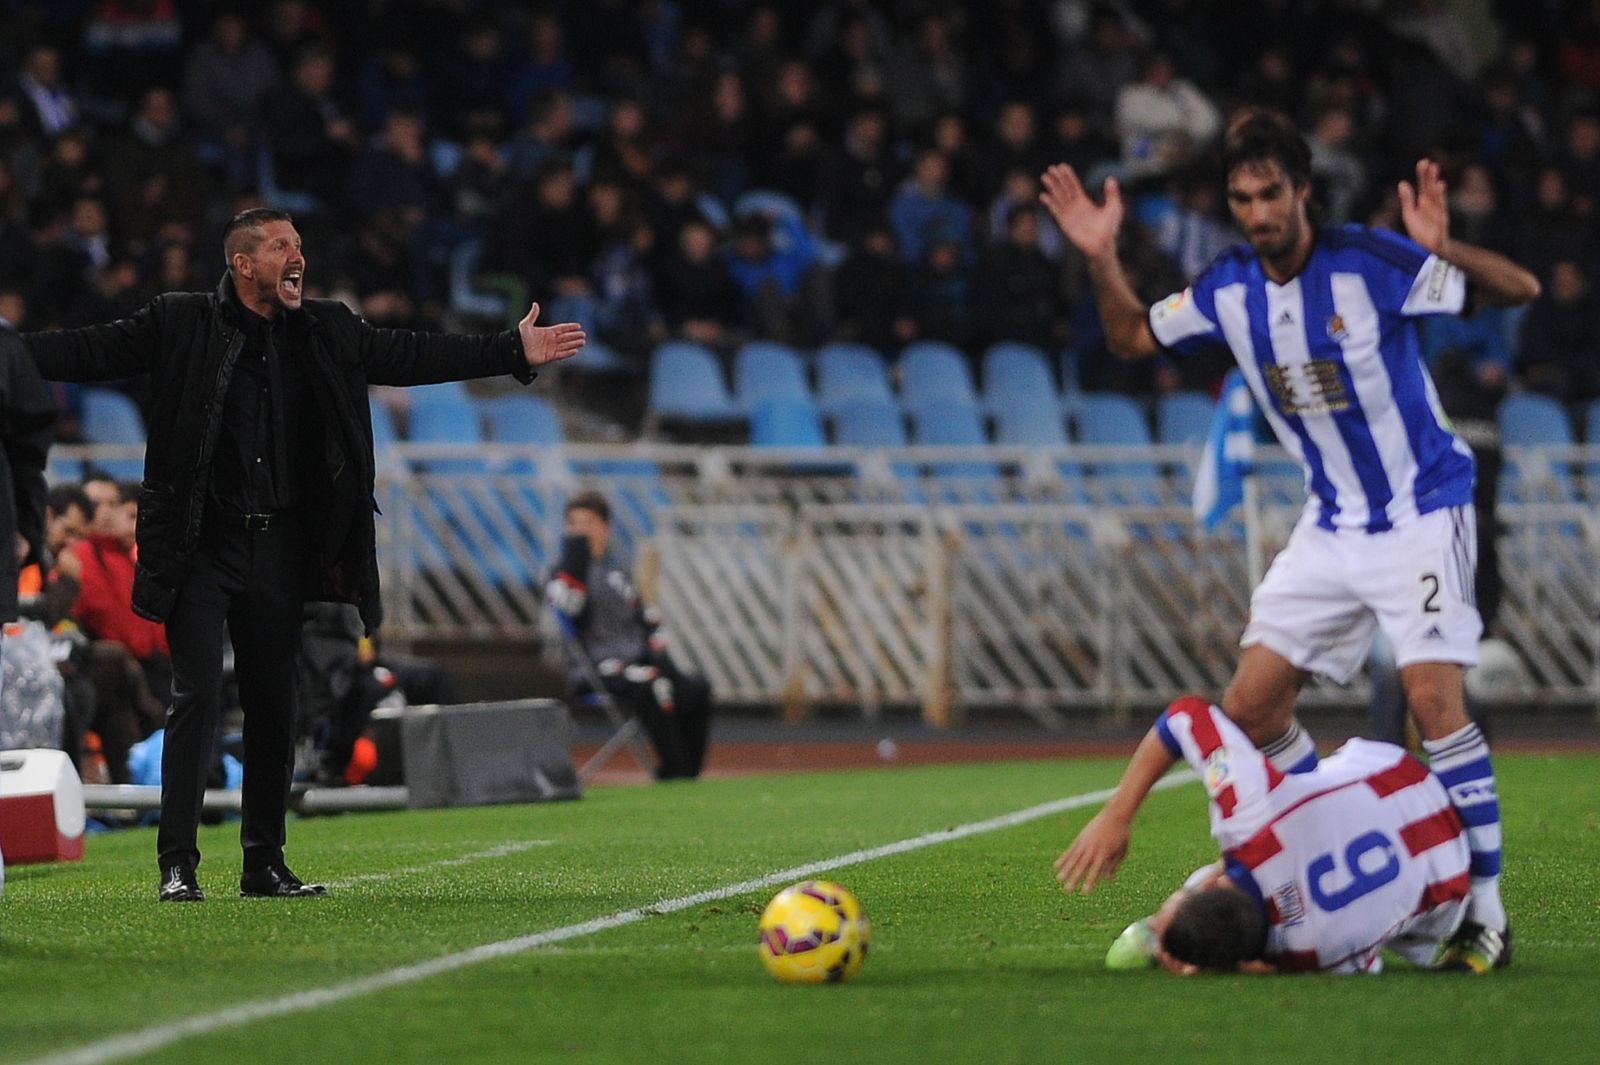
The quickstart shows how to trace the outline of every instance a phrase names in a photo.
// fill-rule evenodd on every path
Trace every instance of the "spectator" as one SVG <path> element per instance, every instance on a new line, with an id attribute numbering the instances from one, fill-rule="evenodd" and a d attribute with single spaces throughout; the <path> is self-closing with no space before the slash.
<path id="1" fill-rule="evenodd" d="M 984 202 L 992 193 L 996 182 L 993 155 L 969 137 L 967 125 L 959 113 L 951 111 L 940 114 L 934 120 L 930 136 L 932 147 L 944 157 L 949 176 L 947 184 L 952 196 L 969 207 L 974 207 Z"/>
<path id="2" fill-rule="evenodd" d="M 398 107 L 388 113 L 378 134 L 370 140 L 355 159 L 351 183 L 350 200 L 359 217 L 369 220 L 378 214 L 394 214 L 400 218 L 409 233 L 420 227 L 434 212 L 438 191 L 428 156 L 422 114 L 413 110 Z"/>
<path id="3" fill-rule="evenodd" d="M 851 116 L 842 143 L 832 154 L 824 170 L 822 196 L 825 231 L 830 238 L 848 243 L 856 241 L 881 219 L 893 193 L 899 173 L 888 137 L 888 123 L 883 113 L 875 109 L 864 109 Z"/>
<path id="4" fill-rule="evenodd" d="M 643 188 L 649 184 L 655 161 L 655 152 L 647 126 L 647 118 L 643 104 L 637 99 L 623 99 L 614 103 L 607 114 L 605 130 L 593 147 L 587 174 L 626 182 L 630 187 Z"/>
<path id="5" fill-rule="evenodd" d="M 819 305 L 822 289 L 816 266 L 816 252 L 800 219 L 790 217 L 770 218 L 756 213 L 740 218 L 734 227 L 728 271 L 743 295 L 744 323 L 754 334 L 791 343 L 808 344 L 819 341 L 826 313 Z"/>
<path id="6" fill-rule="evenodd" d="M 347 198 L 351 161 L 358 144 L 357 130 L 335 93 L 336 66 L 333 54 L 316 47 L 302 54 L 294 65 L 289 92 L 275 96 L 267 103 L 264 123 L 268 142 L 273 153 L 278 186 L 312 194 L 326 211 L 342 210 Z"/>
<path id="7" fill-rule="evenodd" d="M 537 94 L 530 105 L 530 118 L 526 126 L 509 141 L 506 148 L 507 163 L 513 177 L 520 181 L 531 180 L 549 161 L 571 162 L 574 130 L 571 98 L 566 92 L 549 88 Z"/>
<path id="8" fill-rule="evenodd" d="M 1215 105 L 1189 81 L 1177 76 L 1169 55 L 1156 50 L 1143 60 L 1138 80 L 1119 91 L 1116 100 L 1116 124 L 1122 136 L 1122 160 L 1130 176 L 1169 172 L 1195 158 L 1221 131 L 1221 117 Z"/>
<path id="9" fill-rule="evenodd" d="M 444 130 L 457 137 L 473 129 L 501 131 L 507 129 L 513 70 L 503 33 L 494 21 L 480 17 L 468 23 L 460 35 L 455 48 L 441 63 L 433 82 L 437 113 L 445 122 Z"/>
<path id="10" fill-rule="evenodd" d="M 483 268 L 519 274 L 534 291 L 550 291 L 559 296 L 584 296 L 593 292 L 588 270 L 599 250 L 600 236 L 588 212 L 577 200 L 577 184 L 571 165 L 562 161 L 547 160 L 536 177 L 532 197 L 514 201 L 508 210 L 494 221 L 484 257 Z"/>
<path id="11" fill-rule="evenodd" d="M 834 274 L 834 305 L 836 316 L 836 332 L 840 339 L 861 342 L 883 351 L 894 351 L 918 337 L 917 324 L 912 311 L 905 270 L 889 229 L 882 222 L 871 226 Z"/>
<path id="12" fill-rule="evenodd" d="M 1355 122 L 1349 111 L 1343 107 L 1331 106 L 1320 112 L 1307 138 L 1311 151 L 1312 172 L 1323 201 L 1325 219 L 1329 224 L 1342 225 L 1356 220 L 1356 208 L 1366 191 L 1367 181 L 1366 169 L 1357 152 Z"/>
<path id="13" fill-rule="evenodd" d="M 1551 267 L 1543 295 L 1531 307 L 1524 322 L 1517 364 L 1518 373 L 1529 389 L 1552 396 L 1566 404 L 1583 404 L 1600 397 L 1600 340 L 1594 328 L 1600 306 L 1594 295 L 1591 282 L 1580 264 L 1570 259 L 1560 259 Z"/>
<path id="14" fill-rule="evenodd" d="M 927 244 L 920 263 L 912 272 L 909 290 L 911 308 L 919 338 L 943 341 L 964 349 L 976 342 L 971 275 L 964 267 L 962 247 L 948 237 L 937 237 Z"/>
<path id="15" fill-rule="evenodd" d="M 435 117 L 431 92 L 416 49 L 404 43 L 390 42 L 362 65 L 357 76 L 357 93 L 362 124 L 369 129 L 381 128 L 391 113 L 398 109 L 407 111 L 425 119 Z"/>
<path id="16" fill-rule="evenodd" d="M 72 614 L 88 637 L 120 644 L 130 652 L 144 670 L 150 691 L 168 691 L 171 683 L 170 653 L 164 627 L 133 613 L 132 598 L 135 566 L 134 549 L 138 512 L 138 486 L 111 483 L 108 490 L 104 481 L 92 482 L 99 496 L 88 533 L 71 548 L 81 589 Z"/>
<path id="17" fill-rule="evenodd" d="M 581 492 L 568 501 L 560 560 L 546 588 L 551 604 L 574 621 L 583 650 L 593 661 L 606 690 L 639 717 L 658 752 L 657 780 L 697 778 L 702 771 L 709 732 L 711 691 L 704 679 L 684 672 L 670 655 L 667 633 L 657 612 L 644 606 L 623 559 L 612 550 L 610 506 L 597 492 Z M 575 674 L 572 684 L 581 690 L 587 679 Z"/>
<path id="18" fill-rule="evenodd" d="M 960 109 L 964 102 L 967 76 L 964 57 L 956 47 L 950 17 L 942 12 L 934 11 L 924 15 L 914 28 L 914 37 L 898 46 L 889 66 L 888 101 L 898 125 L 904 129 L 924 128 L 939 112 Z"/>
<path id="19" fill-rule="evenodd" d="M 41 43 L 27 52 L 13 89 L 21 104 L 23 117 L 29 131 L 37 138 L 53 139 L 75 125 L 79 116 L 79 105 L 63 82 L 61 53 L 55 48 Z"/>
<path id="20" fill-rule="evenodd" d="M 576 75 L 573 64 L 566 51 L 564 30 L 556 15 L 548 11 L 535 14 L 528 27 L 528 55 L 518 66 L 506 101 L 512 117 L 519 123 L 526 118 L 535 101 L 552 92 L 564 94 L 572 88 Z"/>
<path id="21" fill-rule="evenodd" d="M 692 220 L 681 227 L 672 250 L 661 260 L 653 280 L 659 309 L 669 330 L 675 335 L 707 345 L 732 344 L 731 326 L 739 317 L 740 293 L 722 260 L 716 254 L 716 235 L 709 225 L 699 220 Z"/>
<path id="22" fill-rule="evenodd" d="M 221 163 L 228 187 L 235 190 L 246 187 L 254 173 L 255 125 L 266 101 L 280 90 L 284 76 L 269 47 L 251 36 L 245 17 L 235 11 L 223 10 L 217 14 L 210 35 L 191 52 L 182 75 L 181 106 L 207 156 Z"/>
<path id="23" fill-rule="evenodd" d="M 1031 205 L 1013 207 L 1008 215 L 1006 236 L 984 255 L 977 273 L 979 291 L 977 320 L 987 332 L 982 341 L 1020 340 L 1050 351 L 1062 346 L 1068 338 L 1065 300 L 1059 271 L 1044 254 L 1039 243 L 1040 226 L 1037 206 Z"/>
<path id="24" fill-rule="evenodd" d="M 925 148 L 917 153 L 911 173 L 888 204 L 888 217 L 904 260 L 911 263 L 923 263 L 927 249 L 934 240 L 952 241 L 964 258 L 969 258 L 972 248 L 970 209 L 948 192 L 949 166 L 943 155 L 935 149 Z"/>

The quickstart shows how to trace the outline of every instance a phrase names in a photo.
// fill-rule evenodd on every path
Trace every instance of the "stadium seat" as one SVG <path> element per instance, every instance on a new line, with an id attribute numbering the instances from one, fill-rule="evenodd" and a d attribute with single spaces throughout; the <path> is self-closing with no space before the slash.
<path id="1" fill-rule="evenodd" d="M 753 341 L 743 345 L 736 354 L 734 364 L 735 393 L 739 404 L 746 413 L 752 415 L 765 399 L 776 397 L 810 401 L 810 390 L 806 380 L 805 366 L 799 353 L 786 345 L 768 341 Z"/>
<path id="2" fill-rule="evenodd" d="M 1552 397 L 1524 392 L 1508 396 L 1499 405 L 1497 416 L 1503 447 L 1570 447 L 1575 441 L 1572 424 L 1563 405 Z M 1540 489 L 1538 473 L 1507 457 L 1502 468 L 1501 491 L 1512 501 L 1533 501 L 1538 500 L 1571 501 L 1578 498 L 1571 469 L 1565 463 L 1552 463 L 1546 468 L 1549 475 L 1546 492 Z"/>
<path id="3" fill-rule="evenodd" d="M 1094 393 L 1080 396 L 1073 405 L 1076 441 L 1085 445 L 1147 447 L 1153 442 L 1143 411 L 1130 397 L 1112 393 Z M 1159 505 L 1162 501 L 1160 471 L 1155 463 L 1141 460 L 1119 460 L 1095 463 L 1097 471 L 1105 481 L 1105 496 L 1110 501 L 1128 505 Z"/>
<path id="4" fill-rule="evenodd" d="M 827 446 L 818 411 L 809 398 L 802 396 L 774 395 L 761 400 L 752 411 L 750 442 L 753 446 L 787 448 Z"/>
<path id="5" fill-rule="evenodd" d="M 997 415 L 1017 401 L 1041 396 L 1048 397 L 1053 404 L 1057 398 L 1057 389 L 1046 353 L 1032 345 L 1013 341 L 1003 341 L 990 346 L 983 358 L 984 403 L 989 413 Z"/>
<path id="6" fill-rule="evenodd" d="M 1588 405 L 1585 417 L 1584 440 L 1588 445 L 1600 447 L 1600 399 L 1596 399 Z"/>
<path id="7" fill-rule="evenodd" d="M 478 410 L 488 427 L 489 440 L 496 443 L 525 444 L 552 447 L 564 446 L 566 441 L 560 418 L 553 406 L 541 396 L 513 393 L 477 402 Z"/>
<path id="8" fill-rule="evenodd" d="M 995 443 L 1008 446 L 1047 447 L 1066 447 L 1069 443 L 1064 417 L 1059 406 L 1052 397 L 1039 395 L 1031 399 L 1018 396 L 1005 406 L 993 408 L 996 426 Z"/>
<path id="9" fill-rule="evenodd" d="M 846 401 L 833 413 L 833 442 L 839 446 L 874 448 L 897 448 L 907 446 L 908 441 L 902 411 L 891 399 L 858 398 Z"/>
<path id="10" fill-rule="evenodd" d="M 977 407 L 978 399 L 968 364 L 961 352 L 951 345 L 936 341 L 919 341 L 909 345 L 902 351 L 898 365 L 901 385 L 901 399 L 908 411 L 933 400 L 953 400 Z"/>
<path id="11" fill-rule="evenodd" d="M 1209 434 L 1215 403 L 1206 393 L 1195 391 L 1180 391 L 1161 396 L 1158 401 L 1156 414 L 1157 442 L 1164 445 L 1180 445 L 1203 446 Z"/>
<path id="12" fill-rule="evenodd" d="M 566 440 L 559 416 L 551 404 L 541 396 L 510 394 L 478 402 L 479 411 L 489 428 L 489 440 L 498 443 L 516 443 L 546 446 L 563 446 Z"/>
<path id="13" fill-rule="evenodd" d="M 709 349 L 689 341 L 670 341 L 660 345 L 652 352 L 649 388 L 649 408 L 654 419 L 668 419 L 696 423 L 715 423 L 742 420 L 743 414 L 726 388 L 719 360 Z"/>
<path id="14" fill-rule="evenodd" d="M 462 444 L 483 444 L 485 439 L 477 407 L 465 397 L 457 398 L 438 394 L 422 397 L 413 402 L 408 422 L 409 430 L 408 439 L 414 443 Z M 481 455 L 465 455 L 444 459 L 429 459 L 418 461 L 419 470 L 431 473 L 484 473 L 488 470 Z"/>
<path id="15" fill-rule="evenodd" d="M 562 362 L 559 367 L 562 374 L 600 375 L 605 374 L 635 374 L 638 368 L 637 363 L 625 357 L 610 346 L 593 339 L 592 332 L 580 353 L 574 358 Z"/>
<path id="16" fill-rule="evenodd" d="M 483 252 L 483 241 L 471 240 L 458 245 L 450 252 L 448 273 L 450 309 L 458 313 L 489 319 L 504 320 L 511 311 L 505 296 L 477 291 L 475 287 L 477 268 Z"/>
<path id="17" fill-rule="evenodd" d="M 983 424 L 981 412 L 976 405 L 946 398 L 930 400 L 912 409 L 913 439 L 918 446 L 988 447 L 989 442 Z M 929 464 L 928 474 L 938 485 L 940 497 L 948 502 L 998 502 L 1002 491 L 1002 477 L 995 463 L 981 462 L 942 462 Z"/>
<path id="18" fill-rule="evenodd" d="M 868 399 L 894 401 L 886 364 L 878 351 L 868 345 L 835 341 L 820 349 L 817 360 L 817 394 L 819 406 L 825 413 L 834 414 L 847 402 L 858 399 Z"/>
<path id="19" fill-rule="evenodd" d="M 300 215 L 314 215 L 321 211 L 321 203 L 310 193 L 286 189 L 278 185 L 275 154 L 269 145 L 264 141 L 258 145 L 256 161 L 256 177 L 262 205 L 268 208 Z"/>
<path id="20" fill-rule="evenodd" d="M 146 430 L 137 405 L 124 393 L 104 388 L 85 388 L 82 393 L 82 430 L 85 441 L 92 444 L 119 445 L 143 445 L 146 441 Z M 143 460 L 139 456 L 100 460 L 94 463 L 97 468 L 117 479 L 139 481 L 143 475 Z"/>
<path id="21" fill-rule="evenodd" d="M 1556 399 L 1533 393 L 1516 393 L 1503 400 L 1497 412 L 1502 444 L 1508 446 L 1566 446 L 1574 443 L 1573 430 L 1565 410 Z"/>

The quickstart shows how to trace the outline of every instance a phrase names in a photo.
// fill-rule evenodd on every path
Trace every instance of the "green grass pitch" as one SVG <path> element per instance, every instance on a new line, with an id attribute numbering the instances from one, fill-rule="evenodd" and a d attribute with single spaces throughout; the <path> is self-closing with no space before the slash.
<path id="1" fill-rule="evenodd" d="M 1102 954 L 1120 929 L 1211 856 L 1201 791 L 1193 783 L 1156 794 L 1142 815 L 1123 875 L 1088 898 L 1063 896 L 1050 865 L 1094 806 L 858 864 L 829 873 L 860 895 L 874 924 L 871 954 L 859 978 L 843 986 L 787 987 L 769 981 L 755 956 L 756 917 L 772 888 L 707 902 L 381 990 L 179 1039 L 149 1052 L 118 1056 L 93 1049 L 109 1037 L 362 979 L 481 945 L 572 925 L 1110 786 L 1122 763 L 1106 760 L 912 768 L 710 780 L 691 785 L 598 789 L 578 803 L 316 818 L 290 824 L 290 863 L 304 875 L 334 883 L 330 898 L 285 902 L 238 899 L 236 825 L 205 830 L 201 881 L 212 897 L 202 905 L 158 906 L 149 829 L 90 838 L 83 863 L 10 868 L 0 910 L 0 1065 L 42 1061 L 417 1063 L 452 1062 L 674 1063 L 1213 1062 L 1600 1062 L 1600 757 L 1511 755 L 1497 759 L 1507 836 L 1505 888 L 1519 942 L 1516 965 L 1487 979 L 1414 972 L 1395 964 L 1383 977 L 1175 977 L 1105 972 Z"/>

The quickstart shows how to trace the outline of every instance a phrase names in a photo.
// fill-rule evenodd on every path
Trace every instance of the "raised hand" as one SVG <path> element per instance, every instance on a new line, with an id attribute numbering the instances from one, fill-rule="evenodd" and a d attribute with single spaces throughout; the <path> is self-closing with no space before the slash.
<path id="1" fill-rule="evenodd" d="M 1404 181 L 1398 182 L 1398 194 L 1403 222 L 1408 235 L 1430 253 L 1441 254 L 1449 242 L 1447 187 L 1437 163 L 1424 158 L 1416 163 L 1416 185 Z"/>
<path id="2" fill-rule="evenodd" d="M 567 359 L 577 355 L 586 342 L 586 335 L 582 326 L 576 323 L 562 323 L 546 327 L 535 325 L 541 309 L 535 301 L 518 327 L 525 358 L 530 366 L 538 366 Z"/>
<path id="3" fill-rule="evenodd" d="M 1068 849 L 1056 860 L 1055 867 L 1058 880 L 1067 893 L 1080 888 L 1084 894 L 1089 894 L 1099 881 L 1113 879 L 1128 850 L 1130 835 L 1129 824 L 1101 810 L 1083 829 Z"/>
<path id="4" fill-rule="evenodd" d="M 1056 223 L 1074 246 L 1091 259 L 1114 252 L 1116 240 L 1124 214 L 1124 207 L 1117 180 L 1107 177 L 1103 189 L 1103 204 L 1096 204 L 1088 195 L 1072 167 L 1065 164 L 1056 164 L 1047 169 L 1041 179 L 1043 187 L 1040 198 Z"/>

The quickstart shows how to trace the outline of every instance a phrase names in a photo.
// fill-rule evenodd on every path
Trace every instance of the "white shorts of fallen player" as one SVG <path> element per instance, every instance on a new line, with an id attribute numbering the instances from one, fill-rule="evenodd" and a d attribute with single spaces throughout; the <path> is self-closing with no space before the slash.
<path id="1" fill-rule="evenodd" d="M 1381 629 L 1392 644 L 1399 667 L 1430 661 L 1475 666 L 1482 624 L 1475 605 L 1476 529 L 1473 507 L 1463 506 L 1428 512 L 1383 533 L 1321 529 L 1312 510 L 1303 515 L 1252 596 L 1250 620 L 1240 642 L 1243 647 L 1260 644 L 1282 656 L 1299 668 L 1345 684 L 1355 673 L 1368 655 L 1375 631 Z"/>

